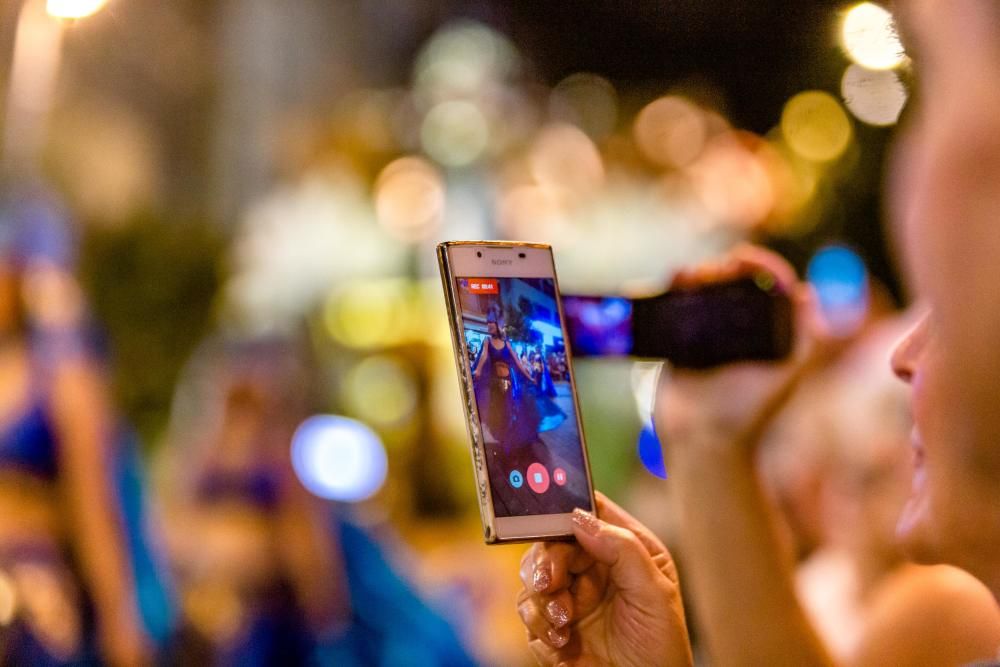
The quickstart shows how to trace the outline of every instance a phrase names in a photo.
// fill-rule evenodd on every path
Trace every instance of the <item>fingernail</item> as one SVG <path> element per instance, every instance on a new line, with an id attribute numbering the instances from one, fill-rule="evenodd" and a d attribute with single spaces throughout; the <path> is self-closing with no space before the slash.
<path id="1" fill-rule="evenodd" d="M 551 575 L 547 564 L 542 564 L 537 566 L 533 575 L 533 586 L 536 592 L 542 592 L 546 590 L 551 583 Z"/>
<path id="2" fill-rule="evenodd" d="M 573 511 L 571 520 L 585 532 L 590 535 L 597 535 L 600 530 L 600 524 L 597 518 L 592 514 L 576 507 Z"/>
<path id="3" fill-rule="evenodd" d="M 566 645 L 569 639 L 569 632 L 561 632 L 553 627 L 547 630 L 547 636 L 551 645 L 557 648 L 561 648 Z"/>
<path id="4" fill-rule="evenodd" d="M 569 621 L 569 615 L 568 611 L 563 605 L 556 601 L 552 600 L 546 604 L 546 611 L 550 620 L 556 628 L 560 628 L 566 625 Z"/>

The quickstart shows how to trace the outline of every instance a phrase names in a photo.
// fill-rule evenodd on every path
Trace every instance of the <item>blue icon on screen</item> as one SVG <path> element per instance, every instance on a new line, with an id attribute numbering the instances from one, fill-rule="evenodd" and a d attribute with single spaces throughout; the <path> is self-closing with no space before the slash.
<path id="1" fill-rule="evenodd" d="M 512 470 L 509 476 L 509 480 L 512 487 L 516 488 L 521 488 L 524 482 L 523 476 L 521 472 L 517 470 Z"/>

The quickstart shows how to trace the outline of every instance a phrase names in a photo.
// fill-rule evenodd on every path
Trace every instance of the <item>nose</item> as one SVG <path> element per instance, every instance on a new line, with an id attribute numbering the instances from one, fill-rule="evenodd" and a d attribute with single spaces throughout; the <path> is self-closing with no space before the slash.
<path id="1" fill-rule="evenodd" d="M 911 382 L 916 369 L 917 360 L 926 329 L 928 316 L 925 316 L 910 329 L 896 345 L 891 356 L 890 364 L 894 374 L 906 383 Z"/>

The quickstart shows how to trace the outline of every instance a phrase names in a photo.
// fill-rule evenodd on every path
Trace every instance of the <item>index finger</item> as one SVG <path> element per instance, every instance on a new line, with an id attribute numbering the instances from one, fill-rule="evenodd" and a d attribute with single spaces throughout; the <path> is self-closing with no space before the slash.
<path id="1" fill-rule="evenodd" d="M 658 538 L 644 525 L 601 492 L 595 492 L 598 508 L 598 515 L 602 520 L 626 529 L 636 534 L 651 556 L 664 552 L 666 548 Z"/>
<path id="2" fill-rule="evenodd" d="M 731 255 L 734 261 L 734 271 L 738 274 L 747 274 L 762 271 L 766 272 L 774 277 L 778 285 L 788 292 L 793 292 L 800 282 L 793 267 L 781 256 L 776 253 L 759 246 L 745 244 L 736 248 Z"/>

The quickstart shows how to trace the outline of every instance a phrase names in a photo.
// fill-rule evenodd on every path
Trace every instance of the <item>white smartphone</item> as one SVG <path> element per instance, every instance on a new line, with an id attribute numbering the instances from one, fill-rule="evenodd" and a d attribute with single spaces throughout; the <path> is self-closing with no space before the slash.
<path id="1" fill-rule="evenodd" d="M 551 248 L 542 244 L 485 241 L 441 243 L 437 249 L 477 481 L 478 499 L 487 543 L 571 538 L 572 534 L 570 517 L 574 507 L 594 511 L 595 502 L 566 330 Z"/>

